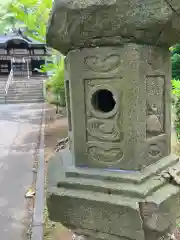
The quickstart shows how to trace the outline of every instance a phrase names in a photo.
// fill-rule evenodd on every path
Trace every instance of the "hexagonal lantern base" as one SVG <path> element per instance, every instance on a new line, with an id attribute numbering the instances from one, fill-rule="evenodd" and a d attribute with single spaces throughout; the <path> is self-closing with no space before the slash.
<path id="1" fill-rule="evenodd" d="M 55 158 L 49 163 L 48 190 L 48 197 L 47 201 L 50 217 L 53 221 L 61 222 L 78 234 L 82 234 L 89 240 L 141 240 L 152 240 L 168 239 L 169 233 L 172 232 L 176 224 L 178 206 L 178 197 L 180 193 L 179 185 L 173 184 L 171 177 L 167 179 L 162 176 L 167 169 L 171 170 L 180 169 L 180 164 L 177 156 L 171 156 L 161 159 L 160 161 L 140 172 L 128 172 L 108 170 L 103 170 L 83 168 L 74 168 L 70 151 L 66 149 L 57 154 Z"/>

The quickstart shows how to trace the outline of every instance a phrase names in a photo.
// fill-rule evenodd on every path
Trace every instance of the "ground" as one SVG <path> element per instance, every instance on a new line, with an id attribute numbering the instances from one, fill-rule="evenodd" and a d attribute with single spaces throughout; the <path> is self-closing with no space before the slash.
<path id="1" fill-rule="evenodd" d="M 63 114 L 57 118 L 55 112 L 55 107 L 52 106 L 54 105 L 47 105 L 46 119 L 45 134 L 45 158 L 46 164 L 48 163 L 49 159 L 53 156 L 55 152 L 54 152 L 57 141 L 67 136 L 68 132 L 68 125 L 67 118 L 63 116 Z M 45 219 L 44 240 L 72 240 L 72 233 L 62 225 L 58 223 L 59 224 L 49 221 L 48 216 L 47 210 L 45 207 L 45 213 L 44 215 Z M 172 148 L 174 152 L 178 152 L 178 156 L 179 155 L 180 149 L 180 144 L 177 142 L 174 127 L 172 127 Z M 177 228 L 176 235 L 176 239 L 174 240 L 180 240 L 180 229 Z"/>
<path id="2" fill-rule="evenodd" d="M 51 157 L 54 155 L 55 147 L 58 140 L 67 136 L 68 132 L 68 126 L 67 119 L 63 114 L 57 118 L 55 112 L 56 111 L 54 106 L 47 103 L 46 108 L 46 114 L 45 135 L 45 156 L 46 166 Z M 48 215 L 46 207 L 45 206 L 45 211 L 44 216 L 45 220 L 44 239 L 45 240 L 71 240 L 72 238 L 72 233 L 65 228 L 65 227 L 60 224 L 59 224 L 52 222 L 48 219 Z"/>
<path id="3" fill-rule="evenodd" d="M 29 238 L 28 231 L 29 224 L 32 220 L 33 206 L 32 207 L 33 201 L 25 198 L 26 191 L 32 186 L 34 179 L 33 167 L 36 160 L 36 156 L 38 147 L 42 116 L 42 104 L 20 104 L 16 105 L 0 105 L 0 178 L 0 232 L 2 240 L 25 240 Z"/>

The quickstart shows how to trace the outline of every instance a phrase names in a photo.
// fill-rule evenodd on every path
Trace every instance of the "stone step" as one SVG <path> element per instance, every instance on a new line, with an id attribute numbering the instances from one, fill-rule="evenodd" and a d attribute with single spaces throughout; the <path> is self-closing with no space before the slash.
<path id="1" fill-rule="evenodd" d="M 32 86 L 12 86 L 8 89 L 10 90 L 11 89 L 43 89 L 42 86 L 36 85 Z"/>
<path id="2" fill-rule="evenodd" d="M 19 94 L 16 94 L 12 95 L 7 95 L 8 98 L 27 98 L 40 97 L 44 97 L 43 94 L 31 94 L 33 95 L 29 94 L 23 95 Z"/>
<path id="3" fill-rule="evenodd" d="M 14 80 L 23 79 L 21 80 L 26 80 L 39 79 L 45 79 L 45 80 L 49 78 L 45 76 L 33 76 L 31 75 L 29 79 L 28 76 L 14 76 Z"/>
<path id="4" fill-rule="evenodd" d="M 42 100 L 45 98 L 43 97 L 36 96 L 30 97 L 24 97 L 18 96 L 20 97 L 8 97 L 5 99 L 10 100 L 25 100 L 38 99 Z"/>
<path id="5" fill-rule="evenodd" d="M 13 93 L 13 94 L 18 93 L 22 94 L 20 93 L 29 93 L 33 92 L 34 93 L 39 92 L 37 93 L 42 92 L 43 92 L 43 90 L 38 88 L 37 90 L 37 88 L 31 89 L 23 88 L 25 89 L 10 89 L 9 88 L 8 93 Z"/>
<path id="6" fill-rule="evenodd" d="M 8 97 L 5 99 L 10 100 L 25 100 L 38 99 L 44 99 L 44 97 L 35 96 L 31 97 L 23 97 L 19 96 L 21 97 Z"/>
<path id="7" fill-rule="evenodd" d="M 38 86 L 33 86 L 35 87 L 30 86 L 24 87 L 26 86 L 22 87 L 10 87 L 8 90 L 8 91 L 13 90 L 23 89 L 24 90 L 25 89 L 30 90 L 43 89 L 42 87 Z"/>
<path id="8" fill-rule="evenodd" d="M 27 88 L 33 87 L 31 88 L 35 87 L 38 87 L 43 88 L 43 85 L 41 84 L 20 84 L 16 85 L 18 84 L 13 84 L 12 86 L 11 84 L 9 88 L 24 88 L 29 87 Z"/>
<path id="9" fill-rule="evenodd" d="M 12 95 L 7 95 L 7 98 L 11 99 L 10 98 L 12 99 L 17 98 L 28 98 L 41 97 L 41 98 L 44 97 L 42 94 L 38 94 L 30 95 L 26 94 L 28 95 L 19 95 L 21 94 L 15 95 L 16 94 Z"/>
<path id="10" fill-rule="evenodd" d="M 19 80 L 14 80 L 14 78 L 12 82 L 16 83 L 21 82 L 44 82 L 44 80 L 42 79 L 34 79 L 28 80 L 30 79 L 24 80 L 25 79 Z"/>
<path id="11" fill-rule="evenodd" d="M 42 91 L 38 92 L 21 92 L 23 93 L 19 92 L 10 92 L 6 95 L 9 96 L 16 96 L 14 95 L 21 96 L 37 96 L 35 95 L 39 96 L 39 95 L 43 96 L 44 95 Z"/>
<path id="12" fill-rule="evenodd" d="M 8 94 L 7 97 L 11 98 L 18 97 L 22 97 L 20 98 L 24 97 L 22 98 L 29 97 L 30 98 L 38 96 L 36 97 L 43 97 L 43 94 L 41 93 L 38 94 Z"/>
<path id="13" fill-rule="evenodd" d="M 44 102 L 44 99 L 38 99 L 34 98 L 36 99 L 6 99 L 6 103 L 12 103 L 17 102 L 21 103 L 34 102 Z"/>
<path id="14" fill-rule="evenodd" d="M 62 180 L 60 185 L 58 187 L 67 189 L 72 190 L 81 190 L 85 189 L 88 191 L 98 192 L 100 193 L 107 192 L 107 194 L 110 188 L 111 194 L 117 194 L 115 195 L 121 194 L 128 197 L 134 196 L 142 198 L 148 194 L 148 190 L 146 193 L 147 186 L 147 182 L 143 183 L 141 188 L 137 189 L 137 185 L 133 183 L 126 183 L 118 182 L 118 185 L 113 182 L 109 181 L 105 185 L 103 184 L 101 179 L 92 179 L 84 178 L 68 177 L 68 179 Z M 161 182 L 154 182 L 154 178 L 150 178 L 148 185 L 149 184 L 150 184 L 149 189 L 152 191 L 158 187 L 158 186 L 163 185 L 165 181 L 160 183 Z"/>
<path id="15" fill-rule="evenodd" d="M 39 86 L 43 87 L 44 86 L 40 83 L 31 83 L 33 84 L 25 83 L 22 83 L 18 84 L 11 84 L 10 87 L 23 87 L 28 86 L 32 87 L 35 86 Z"/>
<path id="16" fill-rule="evenodd" d="M 27 86 L 25 85 L 23 86 L 11 86 L 10 85 L 9 90 L 12 89 L 43 89 L 43 87 L 38 85 L 29 86 L 28 84 Z"/>
<path id="17" fill-rule="evenodd" d="M 9 89 L 23 88 L 44 88 L 40 85 L 21 85 L 17 86 L 18 85 L 14 86 L 10 86 Z"/>
<path id="18" fill-rule="evenodd" d="M 9 86 L 11 87 L 12 86 L 43 86 L 43 84 L 41 83 L 13 83 Z"/>
<path id="19" fill-rule="evenodd" d="M 20 79 L 25 80 L 41 79 L 49 79 L 45 76 L 30 76 L 30 78 L 27 77 L 29 76 L 14 76 L 14 80 L 22 80 Z"/>
<path id="20" fill-rule="evenodd" d="M 28 97 L 39 96 L 43 96 L 43 93 L 41 92 L 37 93 L 24 93 L 20 94 L 22 93 L 18 93 L 14 94 L 16 93 L 12 94 L 7 94 L 8 97 L 20 96 L 25 97 L 30 96 Z"/>
<path id="21" fill-rule="evenodd" d="M 7 95 L 7 98 L 18 98 L 19 97 L 24 98 L 28 98 L 41 97 L 42 99 L 43 95 L 44 94 L 31 94 L 33 95 L 29 94 L 25 94 L 27 95 L 21 94 L 15 94 L 13 95 Z"/>
<path id="22" fill-rule="evenodd" d="M 27 85 L 31 86 L 32 85 L 39 85 L 43 86 L 43 83 L 41 82 L 34 82 L 28 83 L 30 82 L 25 82 L 19 83 L 21 82 L 16 83 L 18 82 L 14 82 L 10 84 L 12 85 L 10 86 L 19 86 L 23 85 L 21 86 Z"/>
<path id="23" fill-rule="evenodd" d="M 12 93 L 13 94 L 18 94 L 18 93 L 20 94 L 23 93 L 21 94 L 25 93 L 29 93 L 27 94 L 32 93 L 43 93 L 42 89 L 29 89 L 25 88 L 27 89 L 10 89 L 8 90 L 8 94 Z"/>
<path id="24" fill-rule="evenodd" d="M 9 89 L 10 88 L 19 88 L 30 87 L 28 88 L 33 87 L 38 87 L 43 88 L 43 85 L 41 84 L 20 84 L 16 85 L 17 84 L 13 85 L 10 85 Z"/>
<path id="25" fill-rule="evenodd" d="M 31 88 L 33 89 L 29 88 L 19 88 L 15 89 L 10 89 L 9 88 L 8 93 L 17 94 L 15 93 L 19 94 L 17 93 L 21 94 L 25 93 L 28 94 L 26 93 L 30 94 L 31 92 L 35 93 L 38 92 L 38 93 L 42 92 L 43 94 L 43 90 L 40 88 Z"/>
<path id="26" fill-rule="evenodd" d="M 43 89 L 38 87 L 39 88 L 31 88 L 25 87 L 27 88 L 10 88 L 8 91 L 8 93 L 20 93 L 27 92 L 25 93 L 38 92 L 43 92 Z"/>
<path id="27" fill-rule="evenodd" d="M 12 83 L 15 83 L 28 82 L 26 83 L 30 82 L 28 83 L 35 82 L 44 82 L 44 80 L 42 79 L 33 79 L 29 80 L 13 80 Z"/>
<path id="28" fill-rule="evenodd" d="M 11 102 L 13 104 L 18 103 L 16 104 L 21 103 L 33 103 L 44 102 L 44 99 L 32 99 L 26 100 L 22 99 L 18 100 L 9 100 L 7 99 L 6 103 L 10 104 Z"/>
<path id="29" fill-rule="evenodd" d="M 35 79 L 13 79 L 12 83 L 13 82 L 17 82 L 15 83 L 22 82 L 42 82 L 46 81 L 43 79 L 39 79 L 41 78 L 37 79 L 39 78 Z M 6 81 L 7 81 L 7 80 L 6 79 Z"/>
<path id="30" fill-rule="evenodd" d="M 26 82 L 30 82 L 35 81 L 39 82 L 42 81 L 42 82 L 47 80 L 40 78 L 26 79 L 25 78 L 19 79 L 15 79 L 14 77 L 13 82 L 22 82 L 20 81 Z"/>
<path id="31" fill-rule="evenodd" d="M 31 86 L 27 85 L 29 86 L 12 86 L 8 89 L 34 89 L 38 88 L 39 89 L 43 89 L 43 87 L 38 85 Z"/>
<path id="32" fill-rule="evenodd" d="M 18 78 L 16 77 L 12 83 L 9 88 L 7 97 L 6 98 L 6 103 L 27 103 L 44 102 L 43 89 L 43 80 L 45 79 L 39 78 L 32 78 L 28 79 L 23 77 L 22 78 L 18 76 Z"/>

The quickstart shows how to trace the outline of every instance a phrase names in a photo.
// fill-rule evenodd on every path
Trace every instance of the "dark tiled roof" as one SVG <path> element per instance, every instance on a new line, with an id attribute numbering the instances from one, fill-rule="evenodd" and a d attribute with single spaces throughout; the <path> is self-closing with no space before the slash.
<path id="1" fill-rule="evenodd" d="M 9 41 L 15 39 L 13 40 L 17 39 L 22 40 L 28 43 L 29 42 L 25 39 L 19 36 L 0 36 L 0 43 L 3 44 L 7 43 Z"/>
<path id="2" fill-rule="evenodd" d="M 31 44 L 34 45 L 45 45 L 45 44 L 40 42 L 28 37 L 23 36 L 19 34 L 14 33 L 10 33 L 6 35 L 1 35 L 0 38 L 0 44 L 2 45 L 7 43 L 8 41 L 13 40 L 21 40 L 27 42 L 30 46 Z"/>

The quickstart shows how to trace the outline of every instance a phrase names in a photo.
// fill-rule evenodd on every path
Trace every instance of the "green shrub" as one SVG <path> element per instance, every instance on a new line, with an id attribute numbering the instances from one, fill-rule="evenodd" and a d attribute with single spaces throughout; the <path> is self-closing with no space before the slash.
<path id="1" fill-rule="evenodd" d="M 53 69 L 53 73 L 49 80 L 46 81 L 46 90 L 51 92 L 56 95 L 59 95 L 63 90 L 64 92 L 64 60 L 62 57 L 57 63 L 53 63 L 48 65 L 43 65 L 41 71 L 46 72 L 48 71 L 49 65 L 51 70 Z"/>
<path id="2" fill-rule="evenodd" d="M 177 80 L 180 79 L 180 45 L 179 43 L 174 46 L 170 48 L 170 50 L 172 54 L 171 61 L 172 59 L 172 78 L 177 79 Z"/>
<path id="3" fill-rule="evenodd" d="M 172 94 L 177 97 L 179 98 L 180 96 L 180 80 L 176 80 L 174 79 L 170 82 L 172 82 Z"/>
<path id="4" fill-rule="evenodd" d="M 65 99 L 64 80 L 64 59 L 63 57 L 56 63 L 52 63 L 47 65 L 43 65 L 40 71 L 45 72 L 46 72 L 50 69 L 52 72 L 52 76 L 46 81 L 45 85 L 46 99 L 49 102 L 56 105 L 57 109 L 57 113 L 58 111 L 58 106 L 60 106 L 64 107 L 65 105 Z M 53 68 L 53 72 L 52 70 Z"/>
<path id="5" fill-rule="evenodd" d="M 175 126 L 178 139 L 180 140 L 180 81 L 178 80 L 174 80 L 173 78 L 172 83 L 172 87 L 173 103 L 174 104 L 176 111 L 176 117 Z"/>

